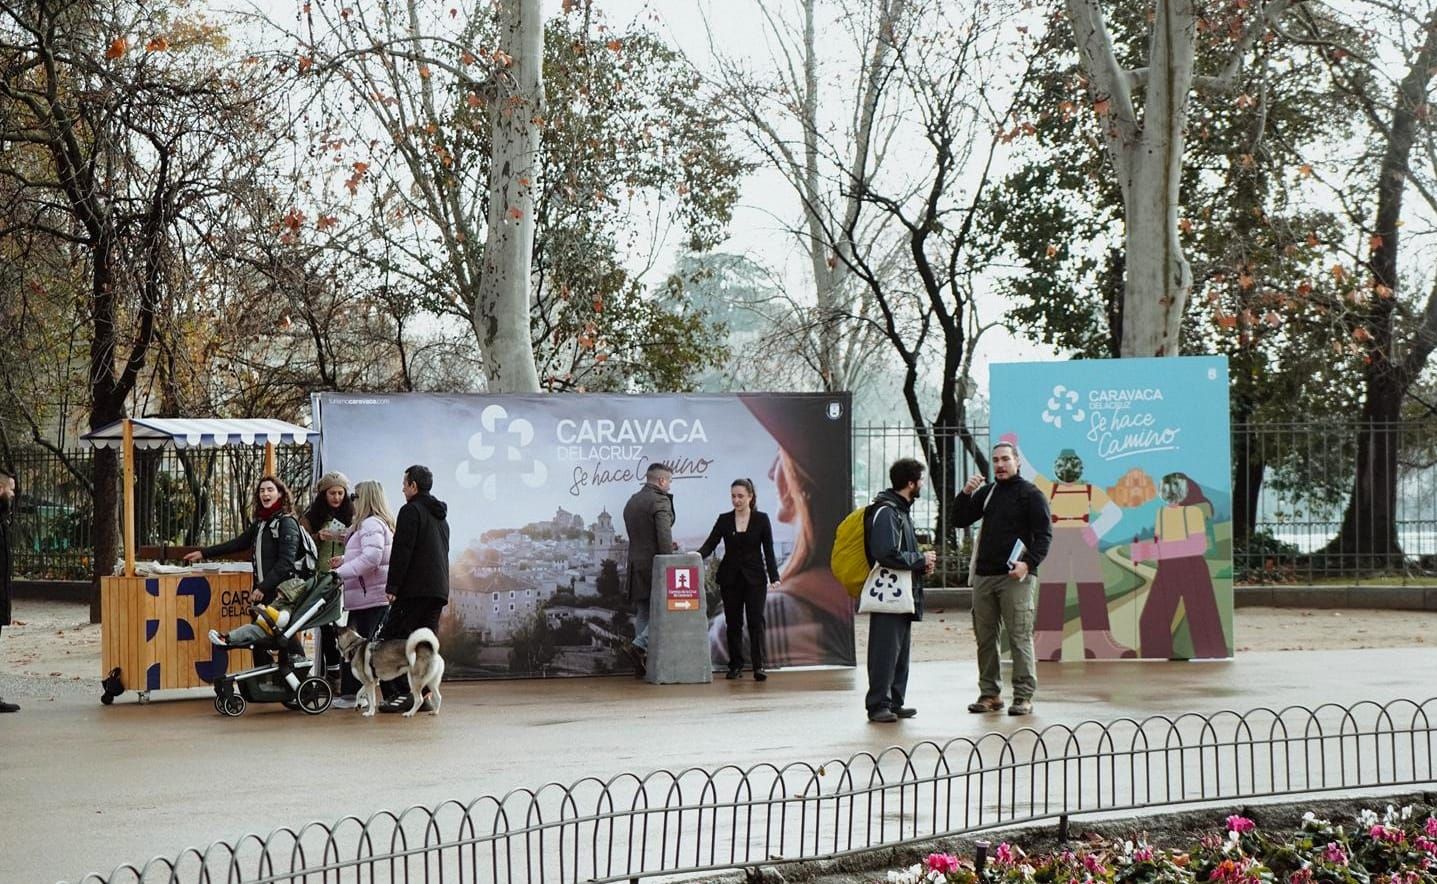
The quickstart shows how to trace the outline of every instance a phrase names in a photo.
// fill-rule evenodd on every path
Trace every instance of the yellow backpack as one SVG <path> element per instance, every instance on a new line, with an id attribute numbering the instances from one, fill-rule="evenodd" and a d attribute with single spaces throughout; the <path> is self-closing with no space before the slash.
<path id="1" fill-rule="evenodd" d="M 830 556 L 831 571 L 852 598 L 858 599 L 871 569 L 867 556 L 865 541 L 865 527 L 869 505 L 854 510 L 839 523 Z"/>

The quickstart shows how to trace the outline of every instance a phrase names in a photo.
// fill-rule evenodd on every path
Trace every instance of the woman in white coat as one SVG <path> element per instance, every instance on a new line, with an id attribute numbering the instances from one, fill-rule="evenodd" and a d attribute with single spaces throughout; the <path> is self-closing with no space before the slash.
<path id="1" fill-rule="evenodd" d="M 347 533 L 343 555 L 331 558 L 330 564 L 336 574 L 344 581 L 344 608 L 348 613 L 348 625 L 365 637 L 372 637 L 389 607 L 385 591 L 395 527 L 395 520 L 389 509 L 380 482 L 364 480 L 355 486 L 355 510 L 353 522 Z M 361 685 L 346 665 L 342 672 L 341 692 L 332 705 L 338 708 L 354 708 L 356 693 Z"/>

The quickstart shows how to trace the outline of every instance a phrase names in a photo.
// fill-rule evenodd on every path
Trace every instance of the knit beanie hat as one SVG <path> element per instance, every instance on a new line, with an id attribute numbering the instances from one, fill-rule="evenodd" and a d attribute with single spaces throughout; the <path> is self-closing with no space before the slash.
<path id="1" fill-rule="evenodd" d="M 336 486 L 343 487 L 347 493 L 351 489 L 351 485 L 348 479 L 343 473 L 336 471 L 331 471 L 323 475 L 319 480 L 315 487 L 316 494 L 324 494 L 328 489 Z"/>

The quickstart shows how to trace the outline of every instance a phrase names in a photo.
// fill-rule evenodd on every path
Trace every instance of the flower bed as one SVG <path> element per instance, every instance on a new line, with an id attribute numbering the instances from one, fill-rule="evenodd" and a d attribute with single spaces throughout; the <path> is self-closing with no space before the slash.
<path id="1" fill-rule="evenodd" d="M 973 884 L 995 882 L 1070 884 L 1145 882 L 1220 882 L 1224 884 L 1263 884 L 1269 882 L 1299 884 L 1437 884 L 1437 817 L 1431 807 L 1409 806 L 1398 809 L 1389 805 L 1382 814 L 1367 809 L 1345 826 L 1308 812 L 1295 833 L 1262 832 L 1253 820 L 1239 815 L 1227 816 L 1221 831 L 1211 832 L 1185 848 L 1148 844 L 1145 837 L 1119 841 L 1092 836 L 1080 846 L 1050 853 L 1029 855 L 1017 844 L 1003 842 L 994 847 L 979 870 L 973 860 L 944 853 L 932 853 L 921 863 L 887 874 L 888 884 Z"/>

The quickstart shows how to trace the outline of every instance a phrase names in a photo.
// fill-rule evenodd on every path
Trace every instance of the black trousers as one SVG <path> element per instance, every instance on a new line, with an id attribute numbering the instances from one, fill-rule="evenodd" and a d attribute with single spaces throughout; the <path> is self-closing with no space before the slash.
<path id="1" fill-rule="evenodd" d="M 422 597 L 396 599 L 390 607 L 389 616 L 379 637 L 381 640 L 398 639 L 407 639 L 409 635 L 418 629 L 427 627 L 437 633 L 442 612 L 447 603 L 447 599 Z M 382 683 L 385 698 L 390 699 L 405 692 L 408 687 L 408 679 L 403 677 Z"/>
<path id="2" fill-rule="evenodd" d="M 911 645 L 912 616 L 905 614 L 870 614 L 867 654 L 868 690 L 864 701 L 869 713 L 889 708 L 895 709 L 903 705 L 906 693 Z"/>
<path id="3" fill-rule="evenodd" d="M 729 668 L 734 670 L 741 669 L 744 663 L 743 648 L 743 631 L 745 620 L 747 624 L 750 649 L 750 661 L 755 672 L 765 669 L 764 647 L 765 631 L 764 613 L 767 591 L 767 584 L 752 585 L 741 580 L 726 584 L 721 584 L 720 589 L 724 609 Z"/>

